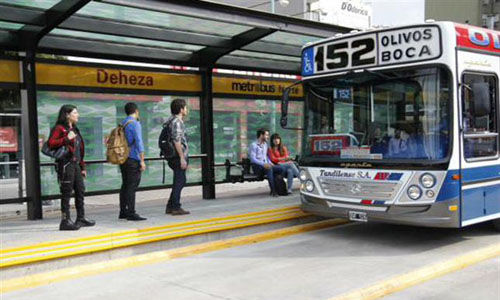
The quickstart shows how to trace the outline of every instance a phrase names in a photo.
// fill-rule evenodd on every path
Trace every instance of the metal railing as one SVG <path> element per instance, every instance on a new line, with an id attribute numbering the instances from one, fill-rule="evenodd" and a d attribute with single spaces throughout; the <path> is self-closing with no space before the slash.
<path id="1" fill-rule="evenodd" d="M 119 193 L 120 189 L 111 189 L 107 190 L 90 191 L 84 193 L 85 196 L 92 196 Z M 0 205 L 3 204 L 22 203 L 30 201 L 30 199 L 21 196 L 18 198 L 0 199 Z M 162 185 L 147 186 L 138 188 L 138 191 L 143 191 L 161 189 L 170 188 L 173 186 L 170 184 L 160 184 Z M 202 159 L 202 165 L 206 164 L 207 158 L 207 154 L 200 154 L 198 155 L 190 155 L 188 159 Z M 85 161 L 86 165 L 109 164 L 104 158 L 100 160 L 89 160 Z M 61 196 L 61 194 L 54 194 L 50 195 L 45 195 L 41 197 L 41 200 L 48 200 L 59 199 Z M 192 182 L 186 184 L 185 186 L 197 186 L 206 184 L 210 183 L 202 179 L 202 181 Z M 54 166 L 57 164 L 54 162 L 42 162 L 39 167 L 49 167 Z M 145 159 L 145 161 L 166 161 L 160 157 L 150 157 Z M 212 165 L 212 168 L 216 168 L 227 167 L 226 163 L 216 163 Z M 226 178 L 218 181 L 214 179 L 214 184 L 228 183 L 229 182 Z M 22 194 L 22 185 L 20 185 L 20 191 Z M 20 169 L 22 165 L 22 161 L 20 161 Z M 16 164 L 19 162 L 15 162 Z"/>

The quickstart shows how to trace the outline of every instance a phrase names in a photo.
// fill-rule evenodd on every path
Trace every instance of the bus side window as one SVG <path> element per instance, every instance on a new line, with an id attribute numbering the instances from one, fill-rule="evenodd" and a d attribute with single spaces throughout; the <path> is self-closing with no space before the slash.
<path id="1" fill-rule="evenodd" d="M 498 100 L 497 81 L 496 77 L 491 75 L 471 74 L 467 73 L 463 75 L 463 85 L 464 83 L 462 109 L 463 113 L 464 143 L 464 154 L 466 159 L 471 158 L 478 158 L 493 157 L 498 154 L 498 125 L 497 106 Z"/>

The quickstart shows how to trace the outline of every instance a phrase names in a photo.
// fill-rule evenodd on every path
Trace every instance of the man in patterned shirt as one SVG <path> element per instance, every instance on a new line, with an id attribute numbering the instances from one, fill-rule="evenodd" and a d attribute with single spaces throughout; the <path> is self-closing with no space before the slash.
<path id="1" fill-rule="evenodd" d="M 181 207 L 180 200 L 181 192 L 186 182 L 186 170 L 188 167 L 188 150 L 189 150 L 183 118 L 187 116 L 188 112 L 188 108 L 184 99 L 177 98 L 173 100 L 171 104 L 171 110 L 172 116 L 165 122 L 169 124 L 170 132 L 170 140 L 174 149 L 175 156 L 168 159 L 168 165 L 174 171 L 173 185 L 169 200 L 167 204 L 165 214 L 182 215 L 189 214 L 189 211 L 183 210 Z"/>

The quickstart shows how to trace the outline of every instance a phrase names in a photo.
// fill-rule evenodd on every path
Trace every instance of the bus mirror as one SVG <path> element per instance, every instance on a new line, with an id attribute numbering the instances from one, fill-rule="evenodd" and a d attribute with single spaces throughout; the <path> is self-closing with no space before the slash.
<path id="1" fill-rule="evenodd" d="M 489 115 L 491 110 L 491 104 L 489 92 L 489 84 L 485 82 L 477 82 L 472 84 L 472 93 L 474 104 L 474 113 L 475 117 L 481 117 Z"/>
<path id="2" fill-rule="evenodd" d="M 288 105 L 290 89 L 289 87 L 287 88 L 285 88 L 283 93 L 281 105 L 281 122 L 280 122 L 282 127 L 285 128 L 287 125 Z"/>
<path id="3" fill-rule="evenodd" d="M 285 129 L 300 130 L 305 130 L 302 128 L 297 128 L 287 127 L 288 121 L 288 106 L 290 94 L 292 92 L 292 88 L 297 85 L 302 84 L 302 81 L 297 81 L 283 90 L 283 92 L 281 104 L 281 117 L 280 121 L 281 127 Z"/>

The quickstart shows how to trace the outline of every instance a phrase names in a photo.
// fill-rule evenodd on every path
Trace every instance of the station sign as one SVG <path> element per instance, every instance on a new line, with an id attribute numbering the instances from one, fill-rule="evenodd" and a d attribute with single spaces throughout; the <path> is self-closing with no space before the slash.
<path id="1" fill-rule="evenodd" d="M 435 59 L 439 58 L 442 53 L 441 33 L 439 27 L 431 25 L 411 27 L 406 28 L 369 33 L 360 34 L 353 36 L 342 37 L 324 42 L 304 49 L 302 55 L 302 75 L 307 76 L 340 72 L 357 69 L 362 69 L 371 67 L 410 63 Z"/>
<path id="2" fill-rule="evenodd" d="M 0 60 L 0 82 L 13 83 L 19 83 L 21 82 L 20 71 L 20 64 L 18 61 L 10 60 Z"/>
<path id="3" fill-rule="evenodd" d="M 201 91 L 201 79 L 199 75 L 193 74 L 185 74 L 154 72 L 93 67 L 62 65 L 40 63 L 36 65 L 37 80 L 37 84 L 43 85 L 103 88 L 130 89 L 137 90 L 155 90 L 174 91 L 197 92 Z"/>
<path id="4" fill-rule="evenodd" d="M 229 94 L 263 96 L 275 96 L 279 97 L 282 96 L 284 89 L 293 84 L 289 81 L 265 80 L 245 78 L 219 77 L 213 77 L 213 92 L 217 94 Z M 296 85 L 290 89 L 289 97 L 303 97 L 303 92 L 302 85 Z"/>

